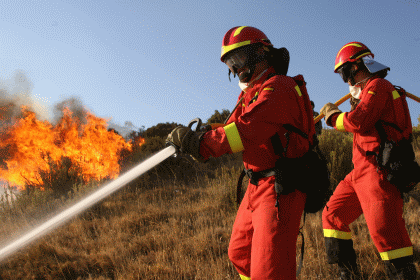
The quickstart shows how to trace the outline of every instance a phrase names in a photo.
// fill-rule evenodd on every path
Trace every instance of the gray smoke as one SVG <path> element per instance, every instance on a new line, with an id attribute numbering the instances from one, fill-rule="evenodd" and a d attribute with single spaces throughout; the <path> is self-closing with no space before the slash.
<path id="1" fill-rule="evenodd" d="M 71 97 L 59 103 L 54 106 L 54 121 L 57 122 L 63 117 L 64 113 L 64 109 L 67 108 L 72 112 L 72 117 L 75 118 L 79 119 L 80 123 L 86 123 L 87 121 L 87 111 L 80 100 L 76 97 Z"/>
<path id="2" fill-rule="evenodd" d="M 32 97 L 33 84 L 24 70 L 16 70 L 11 77 L 12 78 L 4 79 L 0 78 L 0 138 L 9 126 L 14 124 L 19 119 L 23 117 L 22 110 L 22 106 L 26 106 L 28 110 L 33 111 L 36 115 L 37 119 L 46 120 L 53 124 L 57 124 L 64 115 L 64 109 L 67 108 L 72 112 L 72 118 L 77 118 L 80 124 L 85 124 L 87 121 L 87 110 L 80 99 L 77 97 L 70 97 L 54 105 L 52 112 L 53 114 L 52 121 L 49 112 L 49 107 L 38 99 Z M 115 130 L 120 133 L 123 137 L 127 135 L 136 128 L 129 121 L 123 126 L 110 122 L 108 127 Z"/>
<path id="3" fill-rule="evenodd" d="M 22 111 L 21 107 L 25 106 L 36 114 L 38 119 L 48 119 L 48 108 L 40 102 L 35 100 L 31 97 L 33 86 L 34 85 L 23 70 L 16 70 L 10 79 L 0 79 L 0 128 L 4 129 L 5 127 L 14 123 L 18 119 L 22 117 Z"/>

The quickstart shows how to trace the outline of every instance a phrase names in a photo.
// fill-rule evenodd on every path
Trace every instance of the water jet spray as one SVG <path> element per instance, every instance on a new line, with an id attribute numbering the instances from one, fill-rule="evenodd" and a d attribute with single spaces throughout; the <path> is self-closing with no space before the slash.
<path id="1" fill-rule="evenodd" d="M 16 252 L 32 242 L 44 236 L 53 230 L 102 200 L 118 190 L 163 161 L 176 153 L 176 148 L 173 146 L 168 146 L 151 157 L 139 164 L 116 179 L 106 184 L 90 195 L 48 220 L 9 244 L 3 248 L 0 249 L 0 262 L 4 260 Z"/>

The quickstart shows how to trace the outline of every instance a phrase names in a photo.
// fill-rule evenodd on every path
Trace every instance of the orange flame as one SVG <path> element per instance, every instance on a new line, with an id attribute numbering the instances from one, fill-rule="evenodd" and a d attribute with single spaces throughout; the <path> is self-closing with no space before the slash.
<path id="1" fill-rule="evenodd" d="M 112 131 L 107 131 L 107 121 L 87 112 L 87 124 L 81 124 L 77 118 L 72 118 L 72 112 L 66 108 L 63 116 L 59 123 L 54 126 L 48 122 L 38 120 L 34 113 L 22 107 L 23 117 L 7 130 L 6 134 L 0 142 L 0 149 L 8 155 L 4 161 L 8 168 L 0 168 L 0 177 L 20 189 L 25 189 L 25 182 L 35 182 L 38 186 L 43 184 L 38 171 L 49 171 L 48 159 L 59 164 L 63 157 L 67 157 L 81 169 L 84 182 L 91 180 L 100 180 L 106 178 L 115 179 L 120 173 L 119 159 L 119 152 L 124 150 L 132 151 L 132 141 L 126 142 L 123 137 Z"/>

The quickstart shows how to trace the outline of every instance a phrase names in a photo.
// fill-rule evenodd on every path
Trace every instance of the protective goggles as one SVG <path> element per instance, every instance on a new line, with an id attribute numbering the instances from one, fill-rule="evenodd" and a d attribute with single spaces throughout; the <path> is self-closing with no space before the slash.
<path id="1" fill-rule="evenodd" d="M 351 63 L 347 63 L 343 65 L 338 69 L 337 68 L 337 72 L 341 77 L 345 83 L 347 83 L 352 73 L 351 72 L 351 68 L 352 64 Z"/>
<path id="2" fill-rule="evenodd" d="M 229 68 L 233 73 L 236 73 L 236 70 L 241 68 L 244 67 L 247 61 L 248 56 L 247 55 L 243 50 L 239 50 L 239 51 L 233 53 L 227 56 L 224 62 Z"/>

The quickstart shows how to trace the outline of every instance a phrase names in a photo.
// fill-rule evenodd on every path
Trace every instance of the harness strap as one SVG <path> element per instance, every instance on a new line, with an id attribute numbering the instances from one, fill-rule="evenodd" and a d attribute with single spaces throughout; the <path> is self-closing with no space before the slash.
<path id="1" fill-rule="evenodd" d="M 246 174 L 245 169 L 243 169 L 238 179 L 237 187 L 236 200 L 236 201 L 238 208 L 241 202 L 242 192 L 242 184 L 243 178 L 244 178 Z"/>
<path id="2" fill-rule="evenodd" d="M 283 148 L 283 146 L 280 137 L 277 133 L 271 137 L 271 143 L 273 147 L 275 155 L 285 155 L 287 151 L 289 139 L 289 135 L 291 131 L 292 132 L 296 133 L 302 137 L 309 140 L 309 136 L 305 133 L 296 127 L 290 124 L 283 124 L 285 125 L 281 125 L 288 131 L 285 133 L 286 141 L 287 139 L 286 147 Z M 316 138 L 315 140 L 316 134 L 314 134 L 314 144 L 312 145 L 316 146 L 317 140 Z"/>

